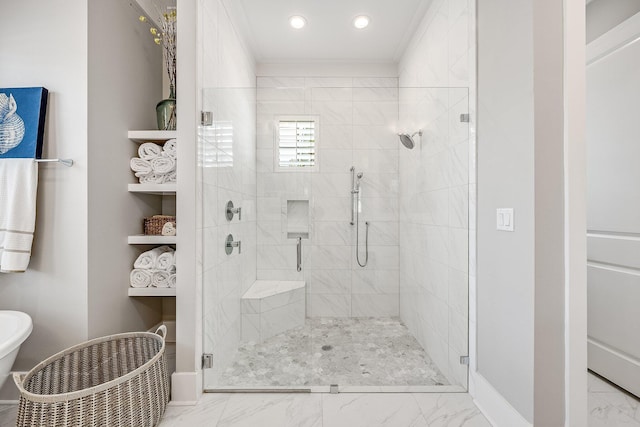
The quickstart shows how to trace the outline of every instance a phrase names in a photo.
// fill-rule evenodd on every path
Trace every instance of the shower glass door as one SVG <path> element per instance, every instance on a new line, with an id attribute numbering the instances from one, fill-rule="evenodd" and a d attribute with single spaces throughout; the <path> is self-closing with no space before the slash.
<path id="1" fill-rule="evenodd" d="M 245 389 L 301 389 L 327 392 L 333 384 L 343 391 L 464 391 L 467 386 L 467 367 L 459 359 L 468 354 L 469 194 L 474 192 L 468 161 L 475 157 L 469 143 L 469 126 L 462 115 L 469 114 L 468 88 L 399 88 L 397 79 L 301 78 L 257 78 L 257 88 L 215 88 L 202 91 L 203 110 L 212 112 L 212 123 L 199 128 L 204 352 L 213 355 L 213 368 L 205 370 L 204 390 Z M 228 219 L 226 208 L 228 200 L 242 210 Z M 402 143 L 397 133 L 413 135 L 413 148 Z M 239 245 L 228 255 L 226 241 L 230 234 Z M 282 159 L 298 162 L 296 168 L 287 168 Z M 356 178 L 361 173 L 357 189 L 352 181 L 351 167 Z M 298 243 L 301 247 L 301 268 L 298 272 Z"/>
<path id="2" fill-rule="evenodd" d="M 470 140 L 469 123 L 469 88 L 414 88 L 400 88 L 400 128 L 407 132 L 422 130 L 422 136 L 413 149 L 400 148 L 399 198 L 400 226 L 400 319 L 427 354 L 438 374 L 433 377 L 435 385 L 442 384 L 447 390 L 467 389 L 468 366 L 461 364 L 461 356 L 468 356 L 468 316 L 470 257 L 476 250 L 469 245 L 470 223 L 469 219 L 470 197 L 475 195 L 475 169 L 471 166 L 475 158 L 475 144 Z"/>
<path id="3" fill-rule="evenodd" d="M 212 356 L 213 368 L 204 370 L 204 389 L 210 389 L 229 382 L 222 378 L 227 368 L 233 365 L 242 341 L 241 297 L 256 280 L 256 238 L 255 105 L 255 88 L 211 88 L 202 91 L 202 109 L 210 119 L 198 128 L 198 151 L 199 169 L 198 173 L 200 214 L 199 246 L 203 303 L 203 352 Z"/>

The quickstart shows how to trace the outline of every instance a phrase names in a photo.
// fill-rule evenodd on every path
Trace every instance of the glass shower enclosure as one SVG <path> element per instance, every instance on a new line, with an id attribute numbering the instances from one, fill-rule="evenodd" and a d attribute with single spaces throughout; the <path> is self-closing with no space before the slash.
<path id="1" fill-rule="evenodd" d="M 469 88 L 425 87 L 400 87 L 396 78 L 258 77 L 256 87 L 212 87 L 201 91 L 202 108 L 214 119 L 198 127 L 201 278 L 203 293 L 203 351 L 212 355 L 213 367 L 204 371 L 204 391 L 245 390 L 374 391 L 464 391 L 467 387 L 467 366 L 461 362 L 468 353 L 469 216 L 469 160 L 474 158 L 469 141 Z"/>

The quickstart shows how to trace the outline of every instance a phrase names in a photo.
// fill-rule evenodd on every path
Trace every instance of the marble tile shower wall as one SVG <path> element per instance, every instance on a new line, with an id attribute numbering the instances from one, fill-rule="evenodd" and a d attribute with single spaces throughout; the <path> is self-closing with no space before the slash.
<path id="1" fill-rule="evenodd" d="M 199 38 L 202 63 L 200 82 L 203 88 L 200 109 L 213 113 L 214 125 L 199 128 L 198 179 L 197 194 L 199 206 L 197 253 L 201 267 L 198 279 L 202 284 L 203 306 L 203 351 L 214 355 L 214 369 L 204 370 L 206 387 L 218 385 L 219 375 L 231 362 L 241 338 L 241 311 L 240 298 L 256 279 L 256 209 L 255 66 L 252 56 L 245 47 L 228 14 L 222 0 L 198 0 L 202 34 Z M 242 254 L 235 248 L 232 255 L 226 255 L 223 242 L 229 233 L 242 242 Z M 227 221 L 224 208 L 228 200 L 242 208 L 242 221 L 236 215 L 232 221 Z"/>
<path id="2" fill-rule="evenodd" d="M 257 202 L 258 238 L 257 255 L 257 275 L 259 279 L 305 280 L 307 284 L 307 317 L 335 316 L 340 317 L 399 316 L 399 196 L 398 179 L 399 155 L 396 128 L 398 117 L 398 80 L 394 78 L 347 78 L 259 77 L 257 81 Z M 274 172 L 274 122 L 278 115 L 318 115 L 320 122 L 320 135 L 318 145 L 318 172 Z M 361 241 L 364 235 L 364 221 L 370 221 L 369 246 L 369 264 L 363 269 L 355 261 L 355 226 L 349 225 L 351 177 L 349 169 L 352 165 L 364 174 L 362 185 Z M 295 240 L 286 238 L 287 200 L 310 200 L 310 237 L 303 241 L 303 272 L 297 273 Z M 365 254 L 362 244 L 361 260 Z"/>
<path id="3" fill-rule="evenodd" d="M 468 354 L 469 294 L 470 254 L 475 255 L 474 240 L 469 246 L 470 199 L 473 224 L 475 200 L 475 146 L 470 134 L 469 123 L 460 123 L 460 114 L 470 113 L 469 88 L 472 83 L 469 69 L 472 52 L 472 0 L 435 0 L 400 63 L 399 71 L 400 125 L 406 131 L 425 130 L 421 146 L 400 152 L 400 272 L 400 317 L 452 384 L 467 385 L 467 367 L 460 364 L 459 357 Z M 471 272 L 475 269 L 473 256 Z"/>

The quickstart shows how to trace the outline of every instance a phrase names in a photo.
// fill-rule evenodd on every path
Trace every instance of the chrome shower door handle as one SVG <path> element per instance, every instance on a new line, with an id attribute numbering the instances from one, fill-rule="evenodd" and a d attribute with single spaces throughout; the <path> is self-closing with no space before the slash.
<path id="1" fill-rule="evenodd" d="M 299 273 L 302 269 L 302 237 L 298 237 L 297 246 L 297 270 Z"/>

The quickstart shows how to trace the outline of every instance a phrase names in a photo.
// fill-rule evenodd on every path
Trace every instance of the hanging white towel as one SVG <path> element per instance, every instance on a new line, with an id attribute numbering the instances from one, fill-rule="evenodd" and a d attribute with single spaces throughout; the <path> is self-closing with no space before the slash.
<path id="1" fill-rule="evenodd" d="M 36 200 L 38 177 L 38 164 L 32 159 L 11 159 L 0 159 L 0 272 L 24 272 L 27 268 L 29 263 L 35 226 L 36 210 Z"/>

